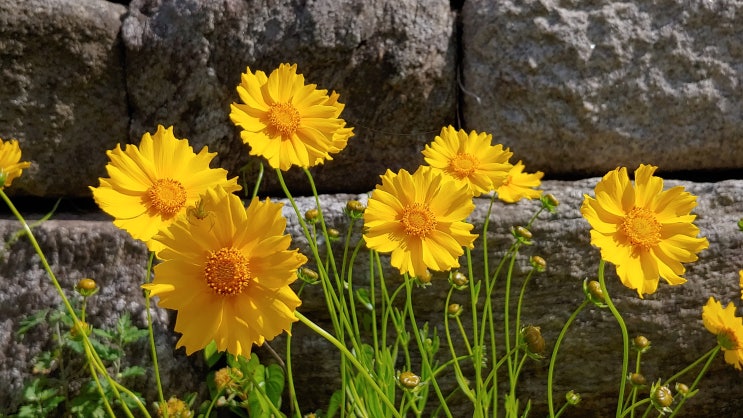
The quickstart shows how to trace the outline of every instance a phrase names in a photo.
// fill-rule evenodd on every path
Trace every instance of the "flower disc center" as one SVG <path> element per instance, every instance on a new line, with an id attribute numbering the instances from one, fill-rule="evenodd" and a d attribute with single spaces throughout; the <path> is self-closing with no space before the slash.
<path id="1" fill-rule="evenodd" d="M 212 251 L 208 257 L 204 271 L 205 278 L 208 285 L 215 293 L 225 296 L 230 296 L 239 294 L 249 285 L 251 278 L 248 259 L 238 250 L 231 248 L 222 248 L 216 251 Z"/>
<path id="2" fill-rule="evenodd" d="M 184 186 L 178 181 L 171 179 L 159 179 L 147 190 L 146 194 L 152 208 L 159 213 L 167 217 L 175 216 L 185 205 L 187 198 L 187 192 Z"/>
<path id="3" fill-rule="evenodd" d="M 291 103 L 276 103 L 269 106 L 268 119 L 270 125 L 282 134 L 282 136 L 287 137 L 291 136 L 298 129 L 301 119 L 300 113 Z"/>
<path id="4" fill-rule="evenodd" d="M 473 155 L 466 153 L 459 153 L 449 161 L 448 172 L 455 177 L 460 180 L 468 177 L 475 171 L 479 164 L 479 160 Z"/>
<path id="5" fill-rule="evenodd" d="M 661 239 L 661 225 L 657 220 L 654 213 L 648 209 L 642 208 L 634 207 L 625 217 L 620 226 L 620 231 L 626 235 L 633 246 L 637 246 L 648 249 L 658 244 Z"/>
<path id="6" fill-rule="evenodd" d="M 438 225 L 434 214 L 426 204 L 418 203 L 413 203 L 413 204 L 406 206 L 403 211 L 401 222 L 406 234 L 418 237 L 419 238 L 424 238 Z"/>

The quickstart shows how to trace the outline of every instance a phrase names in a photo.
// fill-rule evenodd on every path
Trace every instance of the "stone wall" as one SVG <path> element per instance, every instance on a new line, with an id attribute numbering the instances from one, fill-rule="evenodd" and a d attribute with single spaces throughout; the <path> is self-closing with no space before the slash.
<path id="1" fill-rule="evenodd" d="M 384 169 L 414 168 L 423 161 L 419 151 L 448 123 L 491 133 L 526 163 L 529 171 L 545 170 L 547 178 L 588 178 L 574 181 L 547 181 L 543 187 L 562 201 L 559 214 L 536 225 L 533 251 L 545 257 L 551 267 L 528 288 L 527 320 L 540 325 L 550 347 L 560 327 L 581 300 L 580 282 L 594 275 L 599 252 L 589 246 L 588 226 L 577 211 L 584 193 L 590 193 L 599 176 L 618 165 L 659 164 L 661 176 L 688 176 L 703 181 L 682 183 L 699 196 L 698 223 L 712 245 L 687 272 L 688 283 L 677 289 L 662 285 L 658 293 L 642 301 L 613 279 L 612 293 L 627 316 L 630 333 L 645 333 L 653 342 L 646 375 L 656 378 L 682 367 L 716 343 L 701 325 L 701 307 L 710 295 L 728 302 L 740 298 L 737 280 L 743 236 L 734 225 L 743 214 L 743 153 L 743 90 L 740 85 L 743 75 L 743 5 L 733 1 L 560 1 L 426 0 L 257 1 L 135 0 L 125 5 L 99 0 L 12 0 L 0 2 L 0 139 L 18 138 L 31 167 L 7 192 L 28 201 L 31 218 L 48 208 L 43 198 L 90 199 L 88 188 L 104 175 L 105 151 L 120 143 L 136 143 L 159 124 L 175 126 L 176 135 L 221 154 L 215 162 L 237 176 L 245 166 L 248 177 L 257 171 L 228 116 L 240 74 L 246 67 L 269 71 L 282 62 L 295 62 L 309 81 L 338 92 L 347 106 L 343 116 L 357 133 L 337 159 L 313 170 L 329 214 L 340 222 L 345 193 L 363 193 L 373 188 Z M 103 286 L 90 312 L 103 325 L 130 311 L 143 323 L 143 304 L 137 287 L 144 273 L 146 251 L 97 212 L 61 212 L 35 230 L 57 273 L 68 287 L 84 276 L 95 277 Z M 34 356 L 51 343 L 42 331 L 20 342 L 13 336 L 23 315 L 56 304 L 56 296 L 28 243 L 22 239 L 5 248 L 1 262 L 0 323 L 0 405 L 12 412 Z M 611 411 L 618 367 L 608 355 L 617 352 L 619 333 L 608 312 L 593 309 L 580 316 L 561 354 L 556 391 L 578 390 L 585 401 L 566 416 L 605 416 Z M 688 402 L 685 416 L 733 416 L 743 405 L 741 375 L 718 359 L 697 396 Z M 173 350 L 172 315 L 155 309 L 160 335 L 159 347 L 165 367 L 165 384 L 176 383 L 176 395 L 197 389 L 205 368 L 198 357 Z M 508 243 L 506 231 L 534 207 L 533 201 L 498 208 L 492 217 L 491 248 L 501 249 Z M 331 362 L 300 385 L 303 405 L 322 407 L 335 386 Z M 543 416 L 546 362 L 529 366 L 523 397 L 534 397 L 534 416 Z M 331 349 L 311 334 L 297 329 L 297 363 L 314 364 Z M 431 309 L 443 308 L 442 282 L 427 291 Z M 3 211 L 0 238 L 7 240 L 18 228 Z M 298 194 L 308 191 L 299 173 L 289 172 L 290 187 Z M 308 316 L 321 315 L 321 306 L 307 300 L 302 308 Z M 262 194 L 281 194 L 269 172 Z M 481 224 L 486 212 L 481 203 L 472 220 Z M 137 347 L 133 357 L 146 361 L 144 347 Z M 136 383 L 141 388 L 153 387 L 150 377 Z M 290 216 L 289 232 L 300 235 Z"/>

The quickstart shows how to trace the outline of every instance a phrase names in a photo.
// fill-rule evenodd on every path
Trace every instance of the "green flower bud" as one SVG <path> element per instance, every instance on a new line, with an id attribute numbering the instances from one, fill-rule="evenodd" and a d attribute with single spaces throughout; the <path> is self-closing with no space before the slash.
<path id="1" fill-rule="evenodd" d="M 79 280 L 75 287 L 75 289 L 78 293 L 84 297 L 88 297 L 94 295 L 99 290 L 96 283 L 93 279 L 89 278 L 84 278 Z"/>
<path id="2" fill-rule="evenodd" d="M 349 200 L 346 205 L 345 210 L 346 214 L 353 219 L 359 219 L 362 217 L 365 210 L 365 206 L 360 202 L 356 200 Z"/>
<path id="3" fill-rule="evenodd" d="M 315 284 L 319 283 L 319 277 L 318 273 L 311 269 L 307 267 L 303 267 L 298 270 L 298 277 L 305 282 L 309 284 Z"/>
<path id="4" fill-rule="evenodd" d="M 526 240 L 530 240 L 533 236 L 531 232 L 526 228 L 521 226 L 517 226 L 514 230 L 514 233 L 517 238 L 521 238 Z"/>
<path id="5" fill-rule="evenodd" d="M 316 209 L 311 209 L 306 211 L 304 217 L 306 221 L 313 224 L 318 222 L 319 220 L 319 211 Z"/>
<path id="6" fill-rule="evenodd" d="M 581 398 L 580 394 L 572 390 L 570 390 L 566 395 L 566 400 L 568 404 L 574 406 L 578 404 L 581 400 Z"/>
<path id="7" fill-rule="evenodd" d="M 669 407 L 673 402 L 673 396 L 670 389 L 666 386 L 662 386 L 659 379 L 657 382 L 652 385 L 650 392 L 650 398 L 651 402 L 656 409 L 661 413 L 672 412 L 672 411 Z"/>
<path id="8" fill-rule="evenodd" d="M 650 341 L 644 336 L 640 335 L 633 338 L 632 342 L 633 348 L 637 351 L 641 353 L 644 353 L 649 350 L 650 346 Z"/>
<path id="9" fill-rule="evenodd" d="M 689 392 L 689 387 L 685 384 L 678 382 L 675 384 L 675 388 L 676 392 L 684 396 L 686 396 Z"/>
<path id="10" fill-rule="evenodd" d="M 92 331 L 92 327 L 86 322 L 80 321 L 70 329 L 70 335 L 73 340 L 80 341 L 83 339 L 83 334 L 88 337 Z"/>
<path id="11" fill-rule="evenodd" d="M 469 282 L 468 277 L 462 273 L 457 271 L 450 275 L 450 281 L 453 286 L 459 290 L 465 289 Z"/>
<path id="12" fill-rule="evenodd" d="M 454 318 L 454 317 L 458 317 L 463 311 L 463 309 L 461 305 L 456 303 L 451 303 L 447 308 L 447 312 L 448 316 Z"/>
<path id="13" fill-rule="evenodd" d="M 607 307 L 605 296 L 598 281 L 585 279 L 583 283 L 583 291 L 587 298 L 597 306 L 603 308 Z"/>
<path id="14" fill-rule="evenodd" d="M 540 327 L 538 327 L 531 325 L 529 325 L 522 328 L 520 333 L 525 343 L 527 348 L 527 352 L 533 355 L 538 358 L 542 358 L 545 350 L 545 342 L 542 336 Z"/>
<path id="15" fill-rule="evenodd" d="M 642 374 L 638 373 L 630 373 L 629 377 L 630 383 L 634 386 L 641 387 L 646 385 L 647 383 L 646 379 Z"/>

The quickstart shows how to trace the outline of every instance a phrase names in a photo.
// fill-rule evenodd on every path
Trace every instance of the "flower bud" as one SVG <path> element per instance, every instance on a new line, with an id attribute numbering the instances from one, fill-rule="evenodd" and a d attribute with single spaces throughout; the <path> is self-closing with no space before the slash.
<path id="1" fill-rule="evenodd" d="M 521 334 L 523 339 L 526 344 L 528 352 L 541 358 L 545 350 L 545 342 L 542 336 L 540 327 L 537 327 L 532 325 L 528 325 L 521 329 Z"/>
<path id="2" fill-rule="evenodd" d="M 530 260 L 531 266 L 538 272 L 543 272 L 545 271 L 547 266 L 547 262 L 542 257 L 535 255 L 530 258 Z"/>
<path id="3" fill-rule="evenodd" d="M 84 278 L 79 280 L 75 287 L 75 289 L 78 293 L 84 297 L 88 297 L 93 295 L 93 294 L 97 293 L 98 289 L 96 282 L 90 278 Z"/>
<path id="4" fill-rule="evenodd" d="M 427 268 L 424 273 L 418 276 L 416 276 L 416 279 L 420 285 L 425 286 L 429 285 L 432 279 L 432 274 Z"/>
<path id="5" fill-rule="evenodd" d="M 413 389 L 417 387 L 420 383 L 420 377 L 409 371 L 405 371 L 400 374 L 398 378 L 399 383 L 406 389 Z"/>
<path id="6" fill-rule="evenodd" d="M 689 387 L 685 384 L 678 382 L 675 384 L 675 388 L 676 392 L 684 396 L 686 396 L 689 392 Z"/>
<path id="7" fill-rule="evenodd" d="M 638 373 L 630 373 L 629 378 L 631 384 L 638 387 L 645 386 L 647 383 L 646 379 L 642 374 Z"/>
<path id="8" fill-rule="evenodd" d="M 319 211 L 316 209 L 311 209 L 306 211 L 304 216 L 306 221 L 313 224 L 318 222 L 319 220 Z"/>
<path id="9" fill-rule="evenodd" d="M 360 219 L 365 211 L 365 207 L 362 203 L 357 200 L 349 200 L 346 205 L 345 210 L 346 214 L 353 219 Z"/>
<path id="10" fill-rule="evenodd" d="M 666 386 L 661 386 L 660 379 L 651 386 L 650 393 L 650 399 L 653 406 L 661 413 L 672 412 L 671 408 L 668 407 L 673 403 L 673 397 L 670 389 Z"/>
<path id="11" fill-rule="evenodd" d="M 645 353 L 650 347 L 650 341 L 644 336 L 640 335 L 633 338 L 632 342 L 633 348 L 637 351 L 641 353 Z"/>
<path id="12" fill-rule="evenodd" d="M 583 283 L 583 287 L 584 293 L 589 300 L 599 307 L 604 308 L 608 306 L 606 303 L 605 297 L 603 291 L 599 282 L 594 280 L 589 281 L 587 278 Z"/>
<path id="13" fill-rule="evenodd" d="M 526 240 L 530 240 L 533 236 L 531 232 L 526 228 L 521 226 L 517 226 L 514 230 L 514 233 L 517 238 L 521 238 Z"/>
<path id="14" fill-rule="evenodd" d="M 578 404 L 581 400 L 581 398 L 580 394 L 572 390 L 570 390 L 566 395 L 565 397 L 568 404 L 574 406 Z"/>
<path id="15" fill-rule="evenodd" d="M 318 273 L 311 269 L 307 267 L 303 267 L 298 270 L 298 277 L 305 282 L 309 284 L 315 284 L 319 283 L 319 277 Z"/>
<path id="16" fill-rule="evenodd" d="M 448 316 L 454 318 L 454 317 L 458 317 L 463 311 L 463 309 L 461 305 L 456 303 L 451 303 L 447 308 L 447 312 Z"/>
<path id="17" fill-rule="evenodd" d="M 554 207 L 558 206 L 560 202 L 559 201 L 553 194 L 546 194 L 544 197 L 547 202 L 552 206 Z"/>
<path id="18" fill-rule="evenodd" d="M 340 231 L 334 228 L 328 228 L 327 231 L 329 240 L 332 242 L 335 242 L 339 240 L 340 236 Z"/>
<path id="19" fill-rule="evenodd" d="M 70 329 L 70 335 L 73 340 L 79 341 L 83 339 L 83 334 L 88 337 L 92 331 L 92 327 L 87 322 L 81 321 L 76 324 Z"/>
<path id="20" fill-rule="evenodd" d="M 457 272 L 452 273 L 450 277 L 450 280 L 453 286 L 455 286 L 458 290 L 462 290 L 463 289 L 468 285 L 469 281 L 468 277 L 459 271 L 455 271 Z"/>

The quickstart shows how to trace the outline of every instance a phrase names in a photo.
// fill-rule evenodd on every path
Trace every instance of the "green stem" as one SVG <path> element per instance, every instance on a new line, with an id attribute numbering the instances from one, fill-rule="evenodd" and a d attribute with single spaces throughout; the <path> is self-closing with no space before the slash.
<path id="1" fill-rule="evenodd" d="M 617 418 L 622 417 L 622 409 L 624 401 L 624 395 L 628 373 L 629 355 L 629 338 L 627 328 L 621 315 L 615 306 L 609 294 L 606 286 L 604 274 L 605 266 L 605 261 L 602 259 L 599 264 L 598 276 L 602 291 L 605 296 L 605 300 L 610 310 L 617 321 L 621 329 L 623 346 L 622 366 L 622 370 L 620 378 L 620 383 L 616 415 Z"/>
<path id="2" fill-rule="evenodd" d="M 709 368 L 712 362 L 719 352 L 720 352 L 721 348 L 718 344 L 716 347 L 712 349 L 706 354 L 701 357 L 707 356 L 709 357 L 705 364 L 690 387 L 689 388 L 689 393 L 693 392 L 696 388 L 699 382 Z M 688 398 L 687 397 L 683 397 L 678 404 L 674 409 L 669 418 L 673 418 L 680 410 L 682 406 Z"/>
<path id="3" fill-rule="evenodd" d="M 550 360 L 548 372 L 547 393 L 549 413 L 549 417 L 556 418 L 556 415 L 554 411 L 553 388 L 555 364 L 560 345 L 566 334 L 570 326 L 580 312 L 588 305 L 589 301 L 588 299 L 584 299 L 583 301 L 570 316 L 562 328 L 554 345 Z"/>
<path id="4" fill-rule="evenodd" d="M 150 291 L 144 289 L 146 317 L 147 317 L 148 335 L 150 348 L 157 391 L 160 405 L 166 405 L 161 382 L 157 352 L 154 335 L 153 322 L 150 308 L 151 302 Z M 145 283 L 150 283 L 152 276 L 152 267 L 154 260 L 155 252 L 150 252 L 147 268 Z M 167 408 L 164 408 L 165 418 L 168 418 Z"/>
<path id="5" fill-rule="evenodd" d="M 369 370 L 367 370 L 343 344 L 326 331 L 307 318 L 298 311 L 295 311 L 295 316 L 303 323 L 319 335 L 324 338 L 336 347 L 358 371 L 360 376 L 364 379 L 377 394 L 381 400 L 388 408 L 391 414 L 398 418 L 402 418 L 397 412 L 395 407 L 380 388 L 377 383 L 372 377 Z"/>

